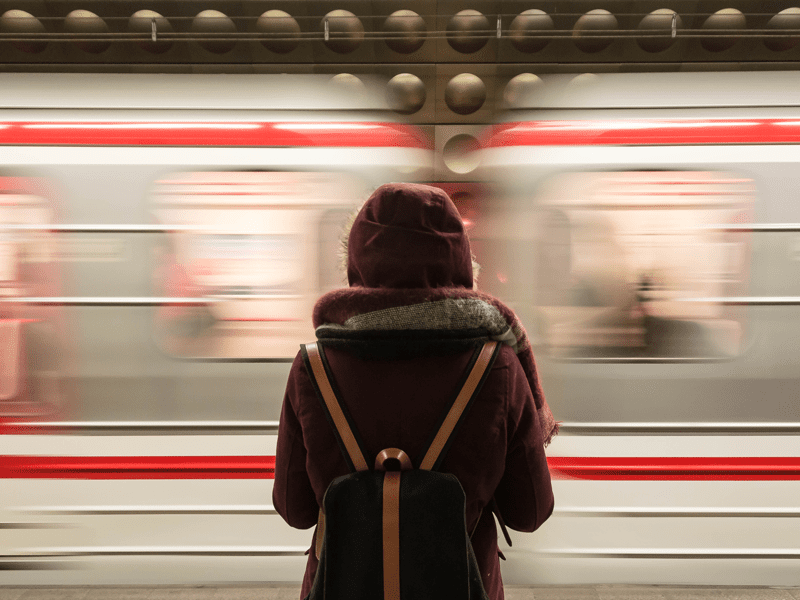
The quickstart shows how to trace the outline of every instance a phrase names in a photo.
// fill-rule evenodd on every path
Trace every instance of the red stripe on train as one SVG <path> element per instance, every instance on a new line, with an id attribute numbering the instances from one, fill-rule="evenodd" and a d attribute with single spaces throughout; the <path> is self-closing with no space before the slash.
<path id="1" fill-rule="evenodd" d="M 9 145 L 148 146 L 205 146 L 276 147 L 386 147 L 431 148 L 431 144 L 422 133 L 405 125 L 382 122 L 137 122 L 28 122 L 6 121 L 0 123 L 0 144 Z"/>
<path id="2" fill-rule="evenodd" d="M 752 119 L 630 119 L 608 120 L 547 120 L 509 123 L 492 126 L 482 142 L 482 147 L 545 146 L 602 145 L 682 145 L 715 144 L 771 144 L 800 142 L 800 119 L 775 119 L 756 118 Z"/>
<path id="3" fill-rule="evenodd" d="M 800 457 L 590 457 L 548 457 L 548 464 L 554 478 L 562 479 L 609 480 L 800 480 Z"/>
<path id="4" fill-rule="evenodd" d="M 0 461 L 0 478 L 109 479 L 274 479 L 275 456 L 103 457 L 1 456 Z M 714 457 L 710 458 L 680 457 L 549 457 L 548 462 L 552 476 L 558 479 L 611 480 L 800 480 L 800 457 Z"/>
<path id="5" fill-rule="evenodd" d="M 0 478 L 105 479 L 113 480 L 120 479 L 263 479 L 274 478 L 275 456 L 226 456 L 142 457 L 55 457 L 33 456 L 2 456 L 0 460 Z"/>

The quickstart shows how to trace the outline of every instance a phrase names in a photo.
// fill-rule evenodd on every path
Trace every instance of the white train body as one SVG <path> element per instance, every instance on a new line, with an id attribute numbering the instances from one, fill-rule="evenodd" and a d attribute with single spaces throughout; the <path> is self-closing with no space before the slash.
<path id="1" fill-rule="evenodd" d="M 523 537 L 507 554 L 509 580 L 531 582 L 590 583 L 798 585 L 800 557 L 800 350 L 800 207 L 798 203 L 800 144 L 800 77 L 792 73 L 686 73 L 549 78 L 526 99 L 527 107 L 513 110 L 484 137 L 483 168 L 498 198 L 478 234 L 488 253 L 481 285 L 510 301 L 523 316 L 534 342 L 545 393 L 564 430 L 547 450 L 555 485 L 556 514 L 537 534 Z"/>
<path id="2" fill-rule="evenodd" d="M 416 129 L 389 121 L 382 97 L 376 101 L 367 88 L 352 97 L 323 78 L 300 76 L 164 76 L 5 75 L 0 78 L 0 330 L 0 572 L 0 584 L 34 584 L 249 581 L 299 581 L 311 532 L 291 530 L 271 508 L 271 492 L 277 422 L 289 365 L 300 343 L 312 339 L 311 309 L 321 293 L 343 284 L 337 257 L 341 224 L 380 183 L 432 179 L 433 145 Z"/>
<path id="3" fill-rule="evenodd" d="M 342 283 L 336 270 L 339 227 L 349 212 L 384 180 L 431 180 L 434 158 L 418 134 L 301 77 L 3 76 L 0 80 L 0 371 L 0 567 L 0 584 L 299 582 L 312 532 L 289 529 L 270 506 L 275 435 L 288 366 L 298 343 L 310 339 L 312 306 L 318 295 Z M 513 533 L 503 570 L 506 583 L 632 583 L 797 585 L 800 559 L 800 353 L 796 342 L 800 331 L 800 207 L 793 194 L 800 186 L 800 79 L 791 74 L 703 74 L 611 76 L 569 83 L 557 77 L 535 93 L 531 110 L 519 110 L 486 133 L 482 163 L 496 193 L 470 217 L 470 230 L 483 270 L 479 284 L 514 305 L 534 339 L 545 392 L 563 431 L 548 449 L 556 496 L 556 513 L 536 534 Z"/>

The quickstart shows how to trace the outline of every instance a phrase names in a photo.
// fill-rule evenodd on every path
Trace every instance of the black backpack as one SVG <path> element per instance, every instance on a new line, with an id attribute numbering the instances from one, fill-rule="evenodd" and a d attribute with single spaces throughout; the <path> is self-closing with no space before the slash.
<path id="1" fill-rule="evenodd" d="M 311 590 L 305 600 L 489 600 L 483 586 L 477 562 L 466 527 L 464 490 L 455 476 L 437 471 L 465 413 L 481 388 L 498 352 L 498 342 L 488 342 L 473 355 L 459 392 L 440 419 L 440 424 L 425 450 L 419 468 L 414 469 L 408 456 L 401 449 L 384 449 L 375 459 L 375 470 L 370 470 L 357 432 L 345 406 L 339 402 L 322 348 L 315 343 L 302 346 L 302 355 L 310 377 L 348 465 L 353 472 L 333 480 L 326 491 L 318 525 L 315 551 L 319 564 Z"/>

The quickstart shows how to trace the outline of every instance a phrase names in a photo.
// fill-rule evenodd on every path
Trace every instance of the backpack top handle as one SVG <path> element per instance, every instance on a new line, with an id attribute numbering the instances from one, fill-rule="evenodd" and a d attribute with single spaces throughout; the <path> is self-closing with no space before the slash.
<path id="1" fill-rule="evenodd" d="M 377 456 L 375 462 L 375 471 L 388 471 L 387 463 L 390 461 L 396 462 L 399 467 L 400 468 L 395 470 L 405 471 L 412 470 L 413 466 L 411 461 L 407 454 L 403 450 L 396 448 L 388 448 L 381 451 Z"/>

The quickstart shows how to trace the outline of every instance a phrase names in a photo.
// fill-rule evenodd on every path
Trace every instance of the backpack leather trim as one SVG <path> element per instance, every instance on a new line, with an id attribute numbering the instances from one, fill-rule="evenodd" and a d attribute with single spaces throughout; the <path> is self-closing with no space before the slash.
<path id="1" fill-rule="evenodd" d="M 412 462 L 405 452 L 396 448 L 388 448 L 381 451 L 376 457 L 375 466 L 375 471 L 386 471 L 383 482 L 382 523 L 383 556 L 384 600 L 400 600 L 400 557 L 399 536 L 400 490 L 401 472 L 413 469 Z M 400 471 L 387 471 L 386 464 L 390 459 L 399 462 Z"/>
<path id="2" fill-rule="evenodd" d="M 304 345 L 311 368 L 318 387 L 336 429 L 339 433 L 342 442 L 356 471 L 368 471 L 369 467 L 362 453 L 358 443 L 342 410 L 334 392 L 322 361 L 317 342 Z"/>
<path id="3" fill-rule="evenodd" d="M 382 515 L 384 600 L 400 600 L 400 530 L 399 526 L 400 516 L 400 493 L 401 471 L 387 471 L 384 476 L 383 485 L 383 508 Z"/>
<path id="4" fill-rule="evenodd" d="M 433 469 L 440 455 L 462 415 L 467 405 L 472 398 L 476 389 L 486 374 L 487 368 L 493 359 L 498 342 L 493 341 L 485 343 L 463 387 L 457 397 L 424 457 L 420 465 L 420 469 L 429 470 Z"/>

